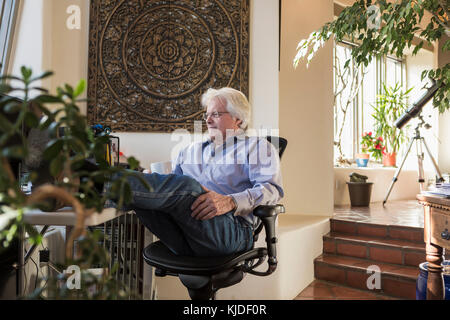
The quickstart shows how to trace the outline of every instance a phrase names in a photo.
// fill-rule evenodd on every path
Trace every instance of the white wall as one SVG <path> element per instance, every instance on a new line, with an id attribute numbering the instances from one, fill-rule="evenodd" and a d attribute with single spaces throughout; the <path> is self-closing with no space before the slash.
<path id="1" fill-rule="evenodd" d="M 334 168 L 334 175 L 335 182 L 334 205 L 350 205 L 350 199 L 347 183 L 349 180 L 349 175 L 354 172 L 364 175 L 368 177 L 368 182 L 373 182 L 370 201 L 372 202 L 382 202 L 386 197 L 394 176 L 396 172 L 396 168 L 369 167 L 363 168 L 350 167 L 348 168 Z M 417 170 L 404 170 L 402 169 L 395 182 L 388 197 L 387 201 L 404 200 L 411 200 L 416 199 L 416 195 L 420 192 L 420 186 L 418 182 L 418 174 Z M 434 176 L 434 171 L 424 171 L 425 187 L 432 183 Z"/>
<path id="2" fill-rule="evenodd" d="M 450 111 L 447 110 L 446 112 L 439 116 L 439 136 L 440 140 L 438 160 L 440 169 L 442 173 L 450 173 L 450 147 L 449 149 L 450 141 Z M 437 66 L 442 67 L 446 64 L 450 63 L 450 51 L 442 52 L 442 47 L 446 40 L 449 40 L 449 37 L 444 37 L 439 43 L 437 47 Z"/>
<path id="3" fill-rule="evenodd" d="M 36 0 L 34 1 L 19 1 L 19 15 L 16 24 L 15 34 L 13 39 L 10 62 L 8 70 L 9 73 L 15 75 L 21 75 L 20 68 L 21 70 L 22 65 L 33 69 L 33 74 L 40 74 L 44 68 L 43 64 L 44 56 L 44 27 L 43 23 L 44 5 L 44 0 Z M 36 85 L 43 85 L 40 82 Z"/>
<path id="4" fill-rule="evenodd" d="M 435 68 L 434 54 L 430 51 L 421 49 L 415 56 L 408 55 L 406 58 L 407 72 L 407 88 L 413 88 L 410 94 L 409 107 L 421 97 L 425 93 L 424 86 L 429 86 L 427 78 L 421 81 L 421 74 L 423 70 Z M 433 108 L 432 101 L 430 101 L 422 108 L 422 115 L 425 122 L 432 126 L 430 129 L 421 128 L 421 133 L 430 149 L 432 155 L 436 161 L 438 160 L 439 142 L 439 127 L 438 114 L 437 110 Z M 418 166 L 415 143 L 408 155 L 404 168 L 407 170 L 413 170 L 417 171 Z M 424 149 L 424 169 L 426 170 L 435 171 L 431 160 Z M 413 118 L 408 123 L 411 128 L 408 137 L 414 137 L 414 130 L 418 122 L 418 118 Z"/>
<path id="5" fill-rule="evenodd" d="M 439 116 L 439 132 L 440 142 L 438 158 L 439 168 L 441 171 L 441 173 L 446 173 L 450 174 L 450 147 L 449 149 L 450 141 L 450 112 L 446 111 L 445 113 Z"/>
<path id="6" fill-rule="evenodd" d="M 279 129 L 279 104 L 278 71 L 279 49 L 278 50 L 279 35 L 278 0 L 250 0 L 251 9 L 250 16 L 251 25 L 250 26 L 250 101 L 253 106 L 252 121 L 252 127 L 256 129 Z"/>
<path id="7" fill-rule="evenodd" d="M 20 74 L 20 68 L 24 65 L 32 68 L 33 74 L 37 75 L 45 71 L 50 70 L 54 72 L 53 76 L 43 81 L 39 85 L 49 89 L 52 93 L 56 93 L 56 87 L 61 86 L 65 83 L 75 86 L 79 80 L 87 78 L 88 19 L 89 0 L 21 0 L 19 10 L 19 16 L 14 37 L 9 72 L 15 75 Z M 66 21 L 69 15 L 66 11 L 70 5 L 78 5 L 81 10 L 81 28 L 69 30 L 66 26 Z M 85 113 L 86 107 L 83 103 L 79 105 Z"/>
<path id="8" fill-rule="evenodd" d="M 66 83 L 75 86 L 82 78 L 87 80 L 88 48 L 89 3 L 89 0 L 45 0 L 48 6 L 45 15 L 45 20 L 49 26 L 48 40 L 45 45 L 52 58 L 48 65 L 48 69 L 53 70 L 55 74 L 52 78 L 51 91 L 56 93 L 56 88 Z M 70 15 L 67 11 L 69 6 L 78 6 L 80 9 L 80 29 L 69 29 L 66 23 Z M 85 112 L 86 108 L 86 104 L 81 104 L 80 107 Z M 86 97 L 86 91 L 83 96 Z"/>
<path id="9" fill-rule="evenodd" d="M 333 208 L 333 85 L 332 60 L 332 43 L 330 42 L 320 50 L 307 70 L 304 62 L 294 71 L 292 64 L 298 42 L 302 39 L 307 38 L 311 32 L 318 29 L 325 23 L 333 19 L 333 0 L 307 1 L 303 0 L 282 1 L 281 65 L 279 86 L 280 94 L 280 135 L 289 139 L 288 147 L 282 162 L 283 176 L 286 195 L 284 203 L 289 213 L 300 214 L 314 214 L 331 216 Z"/>

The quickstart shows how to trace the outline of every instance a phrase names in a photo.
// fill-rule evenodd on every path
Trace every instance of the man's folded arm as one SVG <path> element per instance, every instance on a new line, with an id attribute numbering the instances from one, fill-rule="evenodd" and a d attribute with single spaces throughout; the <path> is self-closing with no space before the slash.
<path id="1" fill-rule="evenodd" d="M 279 200 L 283 197 L 283 192 L 282 187 L 268 182 L 255 185 L 254 187 L 238 193 L 230 194 L 236 203 L 235 216 L 245 216 L 252 212 L 257 206 L 262 205 L 273 205 L 277 204 Z"/>

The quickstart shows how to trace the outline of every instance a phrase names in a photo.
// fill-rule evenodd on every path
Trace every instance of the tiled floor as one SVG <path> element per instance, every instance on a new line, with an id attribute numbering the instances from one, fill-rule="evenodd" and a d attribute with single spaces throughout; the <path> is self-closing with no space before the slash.
<path id="1" fill-rule="evenodd" d="M 388 200 L 383 208 L 382 202 L 373 203 L 368 207 L 335 206 L 333 219 L 372 224 L 376 224 L 394 226 L 402 226 L 423 228 L 423 207 L 419 204 L 417 200 L 395 201 Z M 390 300 L 395 298 L 373 292 L 348 287 L 334 283 L 321 280 L 314 280 L 311 284 L 302 291 L 294 300 Z"/>
<path id="2" fill-rule="evenodd" d="M 419 204 L 417 200 L 412 200 L 392 201 L 388 200 L 383 208 L 382 202 L 373 203 L 368 207 L 335 206 L 333 218 L 343 220 L 365 223 L 400 226 L 416 227 L 423 228 L 424 224 L 423 220 L 424 216 L 423 207 Z"/>
<path id="3" fill-rule="evenodd" d="M 294 300 L 398 300 L 395 298 L 381 295 L 367 291 L 357 289 L 335 284 L 333 283 L 320 280 L 315 280 L 297 296 Z"/>

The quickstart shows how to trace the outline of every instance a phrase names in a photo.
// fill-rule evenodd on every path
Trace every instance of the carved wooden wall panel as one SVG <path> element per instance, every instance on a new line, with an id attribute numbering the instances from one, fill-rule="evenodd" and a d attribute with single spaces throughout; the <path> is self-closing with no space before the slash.
<path id="1" fill-rule="evenodd" d="M 210 87 L 217 88 L 228 86 L 238 89 L 248 96 L 249 28 L 249 0 L 92 0 L 90 10 L 88 93 L 88 119 L 91 124 L 100 123 L 111 126 L 114 131 L 147 131 L 170 132 L 178 128 L 185 128 L 192 131 L 195 119 L 201 121 L 200 96 Z"/>

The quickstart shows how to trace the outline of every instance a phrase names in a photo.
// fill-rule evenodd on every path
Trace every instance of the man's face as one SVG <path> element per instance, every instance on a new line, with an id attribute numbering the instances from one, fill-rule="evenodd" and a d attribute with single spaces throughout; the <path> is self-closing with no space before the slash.
<path id="1" fill-rule="evenodd" d="M 206 120 L 209 135 L 212 140 L 216 139 L 223 141 L 226 139 L 227 130 L 234 132 L 234 131 L 238 129 L 242 121 L 235 118 L 231 116 L 228 112 L 226 108 L 225 102 L 218 98 L 213 98 L 208 105 L 206 111 L 209 116 Z M 218 119 L 210 115 L 215 112 L 219 113 Z"/>

